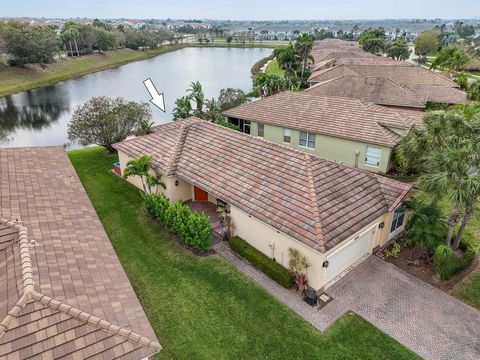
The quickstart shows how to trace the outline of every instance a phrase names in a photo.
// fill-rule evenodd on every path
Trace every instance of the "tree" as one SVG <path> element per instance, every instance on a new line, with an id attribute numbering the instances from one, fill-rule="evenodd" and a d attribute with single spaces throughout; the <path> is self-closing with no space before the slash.
<path id="1" fill-rule="evenodd" d="M 196 105 L 196 109 L 194 111 L 194 115 L 200 117 L 202 117 L 203 113 L 203 108 L 205 100 L 205 98 L 201 83 L 198 81 L 194 82 L 192 82 L 189 89 L 187 89 L 187 93 L 189 93 L 189 98 L 194 101 Z"/>
<path id="2" fill-rule="evenodd" d="M 423 251 L 433 251 L 442 240 L 445 234 L 445 223 L 443 219 L 443 215 L 441 210 L 438 206 L 426 203 L 418 197 L 405 199 L 401 207 L 409 212 L 409 216 L 408 221 L 405 227 L 405 236 L 407 244 L 411 247 L 415 247 Z"/>
<path id="3" fill-rule="evenodd" d="M 375 54 L 384 51 L 386 38 L 385 31 L 382 27 L 378 28 L 370 28 L 364 31 L 360 36 L 358 41 L 360 45 L 365 51 L 370 52 Z"/>
<path id="4" fill-rule="evenodd" d="M 286 80 L 281 78 L 280 76 L 276 75 L 267 74 L 263 73 L 255 79 L 255 88 L 259 93 L 263 97 L 264 97 L 276 94 L 286 89 L 288 84 L 287 84 Z"/>
<path id="5" fill-rule="evenodd" d="M 432 63 L 431 68 L 434 69 L 441 68 L 446 69 L 450 72 L 458 72 L 462 66 L 469 62 L 469 58 L 463 50 L 458 47 L 454 46 L 448 46 L 441 49 L 437 57 Z"/>
<path id="6" fill-rule="evenodd" d="M 310 265 L 307 261 L 306 257 L 301 254 L 300 251 L 294 248 L 289 248 L 288 250 L 290 259 L 289 260 L 289 267 L 290 271 L 294 273 L 295 277 L 295 283 L 297 288 L 303 292 L 308 289 L 308 280 L 306 276 L 306 271 Z"/>
<path id="7" fill-rule="evenodd" d="M 23 23 L 15 21 L 8 21 L 2 28 L 2 33 L 0 34 L 4 44 L 4 51 L 11 57 L 10 64 L 18 66 L 23 66 L 27 64 L 38 64 L 42 65 L 52 62 L 54 53 L 58 50 L 58 44 L 56 34 L 51 28 L 44 26 L 39 26 L 33 27 Z"/>
<path id="8" fill-rule="evenodd" d="M 475 33 L 475 27 L 472 25 L 467 25 L 462 22 L 457 20 L 454 24 L 454 32 L 458 35 L 463 39 L 474 35 Z"/>
<path id="9" fill-rule="evenodd" d="M 233 37 L 234 36 L 228 35 L 226 38 L 226 42 L 230 45 L 232 43 Z"/>
<path id="10" fill-rule="evenodd" d="M 314 41 L 313 37 L 309 33 L 304 33 L 298 37 L 295 43 L 295 49 L 298 56 L 301 62 L 301 78 L 303 81 L 305 70 L 308 64 L 309 56 L 313 47 Z"/>
<path id="11" fill-rule="evenodd" d="M 410 51 L 406 42 L 402 38 L 398 38 L 388 47 L 387 51 L 387 55 L 395 60 L 407 60 L 410 54 Z"/>
<path id="12" fill-rule="evenodd" d="M 143 189 L 146 195 L 151 195 L 156 187 L 159 186 L 166 190 L 166 184 L 161 181 L 161 175 L 155 176 L 152 173 L 151 167 L 152 163 L 152 157 L 145 155 L 137 159 L 133 159 L 128 161 L 124 170 L 123 177 L 126 178 L 133 176 L 139 176 L 141 180 Z"/>
<path id="13" fill-rule="evenodd" d="M 480 101 L 480 81 L 478 80 L 474 82 L 469 86 L 467 94 L 468 94 L 468 99 L 474 101 Z"/>
<path id="14" fill-rule="evenodd" d="M 288 46 L 279 46 L 274 50 L 273 54 L 279 65 L 286 73 L 290 75 L 294 75 L 296 70 L 298 67 L 298 56 L 294 46 L 291 42 Z"/>
<path id="15" fill-rule="evenodd" d="M 93 97 L 83 105 L 79 105 L 75 110 L 72 119 L 68 125 L 68 138 L 72 141 L 76 141 L 80 140 L 84 145 L 95 144 L 106 147 L 110 152 L 114 152 L 113 144 L 124 140 L 144 121 L 149 121 L 151 118 L 151 111 L 148 103 L 138 103 L 120 98 L 112 99 L 105 97 Z"/>
<path id="16" fill-rule="evenodd" d="M 418 36 L 414 39 L 415 50 L 415 54 L 419 56 L 425 56 L 430 53 L 439 49 L 440 44 L 439 40 L 440 30 L 432 30 L 423 32 Z"/>
<path id="17" fill-rule="evenodd" d="M 174 122 L 175 120 L 184 119 L 190 117 L 192 114 L 192 107 L 191 103 L 190 98 L 189 96 L 185 96 L 180 98 L 175 101 L 175 107 L 172 112 Z"/>
<path id="18" fill-rule="evenodd" d="M 463 72 L 458 72 L 454 74 L 453 79 L 460 87 L 460 89 L 465 91 L 468 90 L 469 86 L 469 77 L 467 73 Z"/>
<path id="19" fill-rule="evenodd" d="M 222 111 L 220 107 L 219 102 L 213 98 L 209 100 L 207 99 L 205 102 L 205 110 L 202 117 L 205 121 L 206 120 L 213 122 L 217 122 L 217 120 L 223 121 Z"/>
<path id="20" fill-rule="evenodd" d="M 227 88 L 220 90 L 220 94 L 218 98 L 218 102 L 221 109 L 223 111 L 236 107 L 248 102 L 248 98 L 244 91 L 240 89 Z"/>

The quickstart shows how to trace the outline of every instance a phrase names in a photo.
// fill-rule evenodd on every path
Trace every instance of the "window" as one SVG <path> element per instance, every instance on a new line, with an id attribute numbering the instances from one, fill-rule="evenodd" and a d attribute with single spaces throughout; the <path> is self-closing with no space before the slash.
<path id="1" fill-rule="evenodd" d="M 290 144 L 291 142 L 291 130 L 289 129 L 283 129 L 283 142 L 286 143 Z"/>
<path id="2" fill-rule="evenodd" d="M 367 147 L 367 148 L 365 160 L 365 164 L 368 165 L 378 167 L 380 163 L 381 154 L 382 150 L 379 148 L 368 146 Z"/>
<path id="3" fill-rule="evenodd" d="M 392 233 L 399 229 L 403 227 L 405 212 L 403 211 L 396 210 L 394 213 L 391 226 L 390 233 Z"/>
<path id="4" fill-rule="evenodd" d="M 251 122 L 247 120 L 245 120 L 243 124 L 243 132 L 247 134 L 250 134 L 251 128 Z"/>
<path id="5" fill-rule="evenodd" d="M 258 137 L 264 137 L 264 124 L 258 123 L 257 132 Z"/>
<path id="6" fill-rule="evenodd" d="M 299 145 L 303 147 L 312 148 L 310 149 L 315 149 L 315 134 L 306 132 L 300 132 L 300 134 Z"/>

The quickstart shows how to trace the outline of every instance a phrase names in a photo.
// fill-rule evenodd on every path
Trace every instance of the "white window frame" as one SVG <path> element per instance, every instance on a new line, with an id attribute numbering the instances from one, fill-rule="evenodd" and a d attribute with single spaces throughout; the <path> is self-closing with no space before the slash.
<path id="1" fill-rule="evenodd" d="M 371 146 L 367 145 L 366 149 L 365 158 L 365 165 L 377 168 L 380 166 L 382 151 L 383 150 L 379 147 Z M 371 150 L 375 152 L 378 152 L 378 156 L 377 154 L 370 154 L 369 156 L 369 150 Z M 377 159 L 378 157 L 378 161 L 372 161 L 368 159 L 370 158 Z"/>
<path id="2" fill-rule="evenodd" d="M 260 137 L 264 138 L 265 134 L 265 127 L 263 123 L 257 123 L 257 136 Z M 263 129 L 261 130 L 260 131 L 260 126 Z"/>
<path id="3" fill-rule="evenodd" d="M 284 128 L 283 131 L 283 140 L 282 140 L 284 144 L 291 144 L 291 136 L 292 132 L 291 129 Z M 285 141 L 286 136 L 287 137 L 289 138 L 289 142 Z"/>
<path id="4" fill-rule="evenodd" d="M 392 218 L 392 220 L 390 224 L 389 233 L 389 238 L 390 238 L 396 235 L 403 230 L 405 225 L 406 219 L 406 212 L 401 210 L 398 207 L 394 212 Z M 399 218 L 402 221 L 400 225 L 398 223 Z"/>
<path id="5" fill-rule="evenodd" d="M 310 149 L 315 149 L 316 143 L 316 134 L 304 131 L 300 131 L 299 142 L 299 147 Z M 306 134 L 306 139 L 303 139 L 302 138 L 302 134 Z M 302 140 L 306 141 L 305 142 L 305 146 L 301 144 Z M 313 147 L 309 146 L 310 141 L 311 142 L 313 142 Z"/>

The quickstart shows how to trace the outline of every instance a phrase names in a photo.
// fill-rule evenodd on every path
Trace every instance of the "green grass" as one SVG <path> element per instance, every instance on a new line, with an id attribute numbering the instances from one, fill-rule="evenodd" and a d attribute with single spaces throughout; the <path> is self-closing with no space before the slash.
<path id="1" fill-rule="evenodd" d="M 135 61 L 141 60 L 181 48 L 184 46 L 164 46 L 156 50 L 136 51 L 129 49 L 122 49 L 114 51 L 109 51 L 102 54 L 96 54 L 83 56 L 79 58 L 70 58 L 63 60 L 58 60 L 52 64 L 48 64 L 44 70 L 37 66 L 32 66 L 23 68 L 19 67 L 9 67 L 0 72 L 0 96 L 11 94 L 33 88 L 50 85 L 57 82 L 126 64 Z"/>
<path id="2" fill-rule="evenodd" d="M 157 358 L 164 359 L 374 359 L 410 359 L 419 357 L 357 315 L 348 313 L 322 334 L 223 259 L 216 256 L 198 257 L 180 246 L 176 240 L 160 226 L 150 220 L 143 211 L 141 198 L 138 190 L 110 172 L 113 162 L 117 161 L 117 156 L 106 155 L 103 148 L 96 147 L 72 151 L 68 154 L 83 183 L 143 307 L 164 349 Z"/>
<path id="3" fill-rule="evenodd" d="M 268 74 L 273 75 L 277 75 L 283 78 L 285 75 L 285 73 L 283 69 L 281 69 L 276 59 L 273 59 L 268 65 L 265 71 Z"/>

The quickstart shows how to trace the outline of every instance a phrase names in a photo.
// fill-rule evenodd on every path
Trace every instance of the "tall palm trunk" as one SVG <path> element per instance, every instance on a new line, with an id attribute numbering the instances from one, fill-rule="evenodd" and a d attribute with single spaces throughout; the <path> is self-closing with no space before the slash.
<path id="1" fill-rule="evenodd" d="M 78 46 L 77 42 L 76 41 L 75 36 L 73 39 L 75 45 L 77 56 L 80 57 Z"/>
<path id="2" fill-rule="evenodd" d="M 458 250 L 460 242 L 463 236 L 463 233 L 466 227 L 470 221 L 472 216 L 473 216 L 473 208 L 468 208 L 465 213 L 462 219 L 461 225 L 458 232 L 453 245 L 454 250 Z"/>
<path id="3" fill-rule="evenodd" d="M 447 223 L 448 221 L 449 226 L 447 234 L 445 241 L 446 245 L 449 246 L 451 245 L 451 241 L 453 234 L 454 228 L 458 221 L 459 209 L 455 206 L 452 211 L 452 212 L 449 217 Z"/>
<path id="4" fill-rule="evenodd" d="M 69 56 L 73 56 L 73 50 L 71 41 L 69 39 L 70 54 Z"/>

